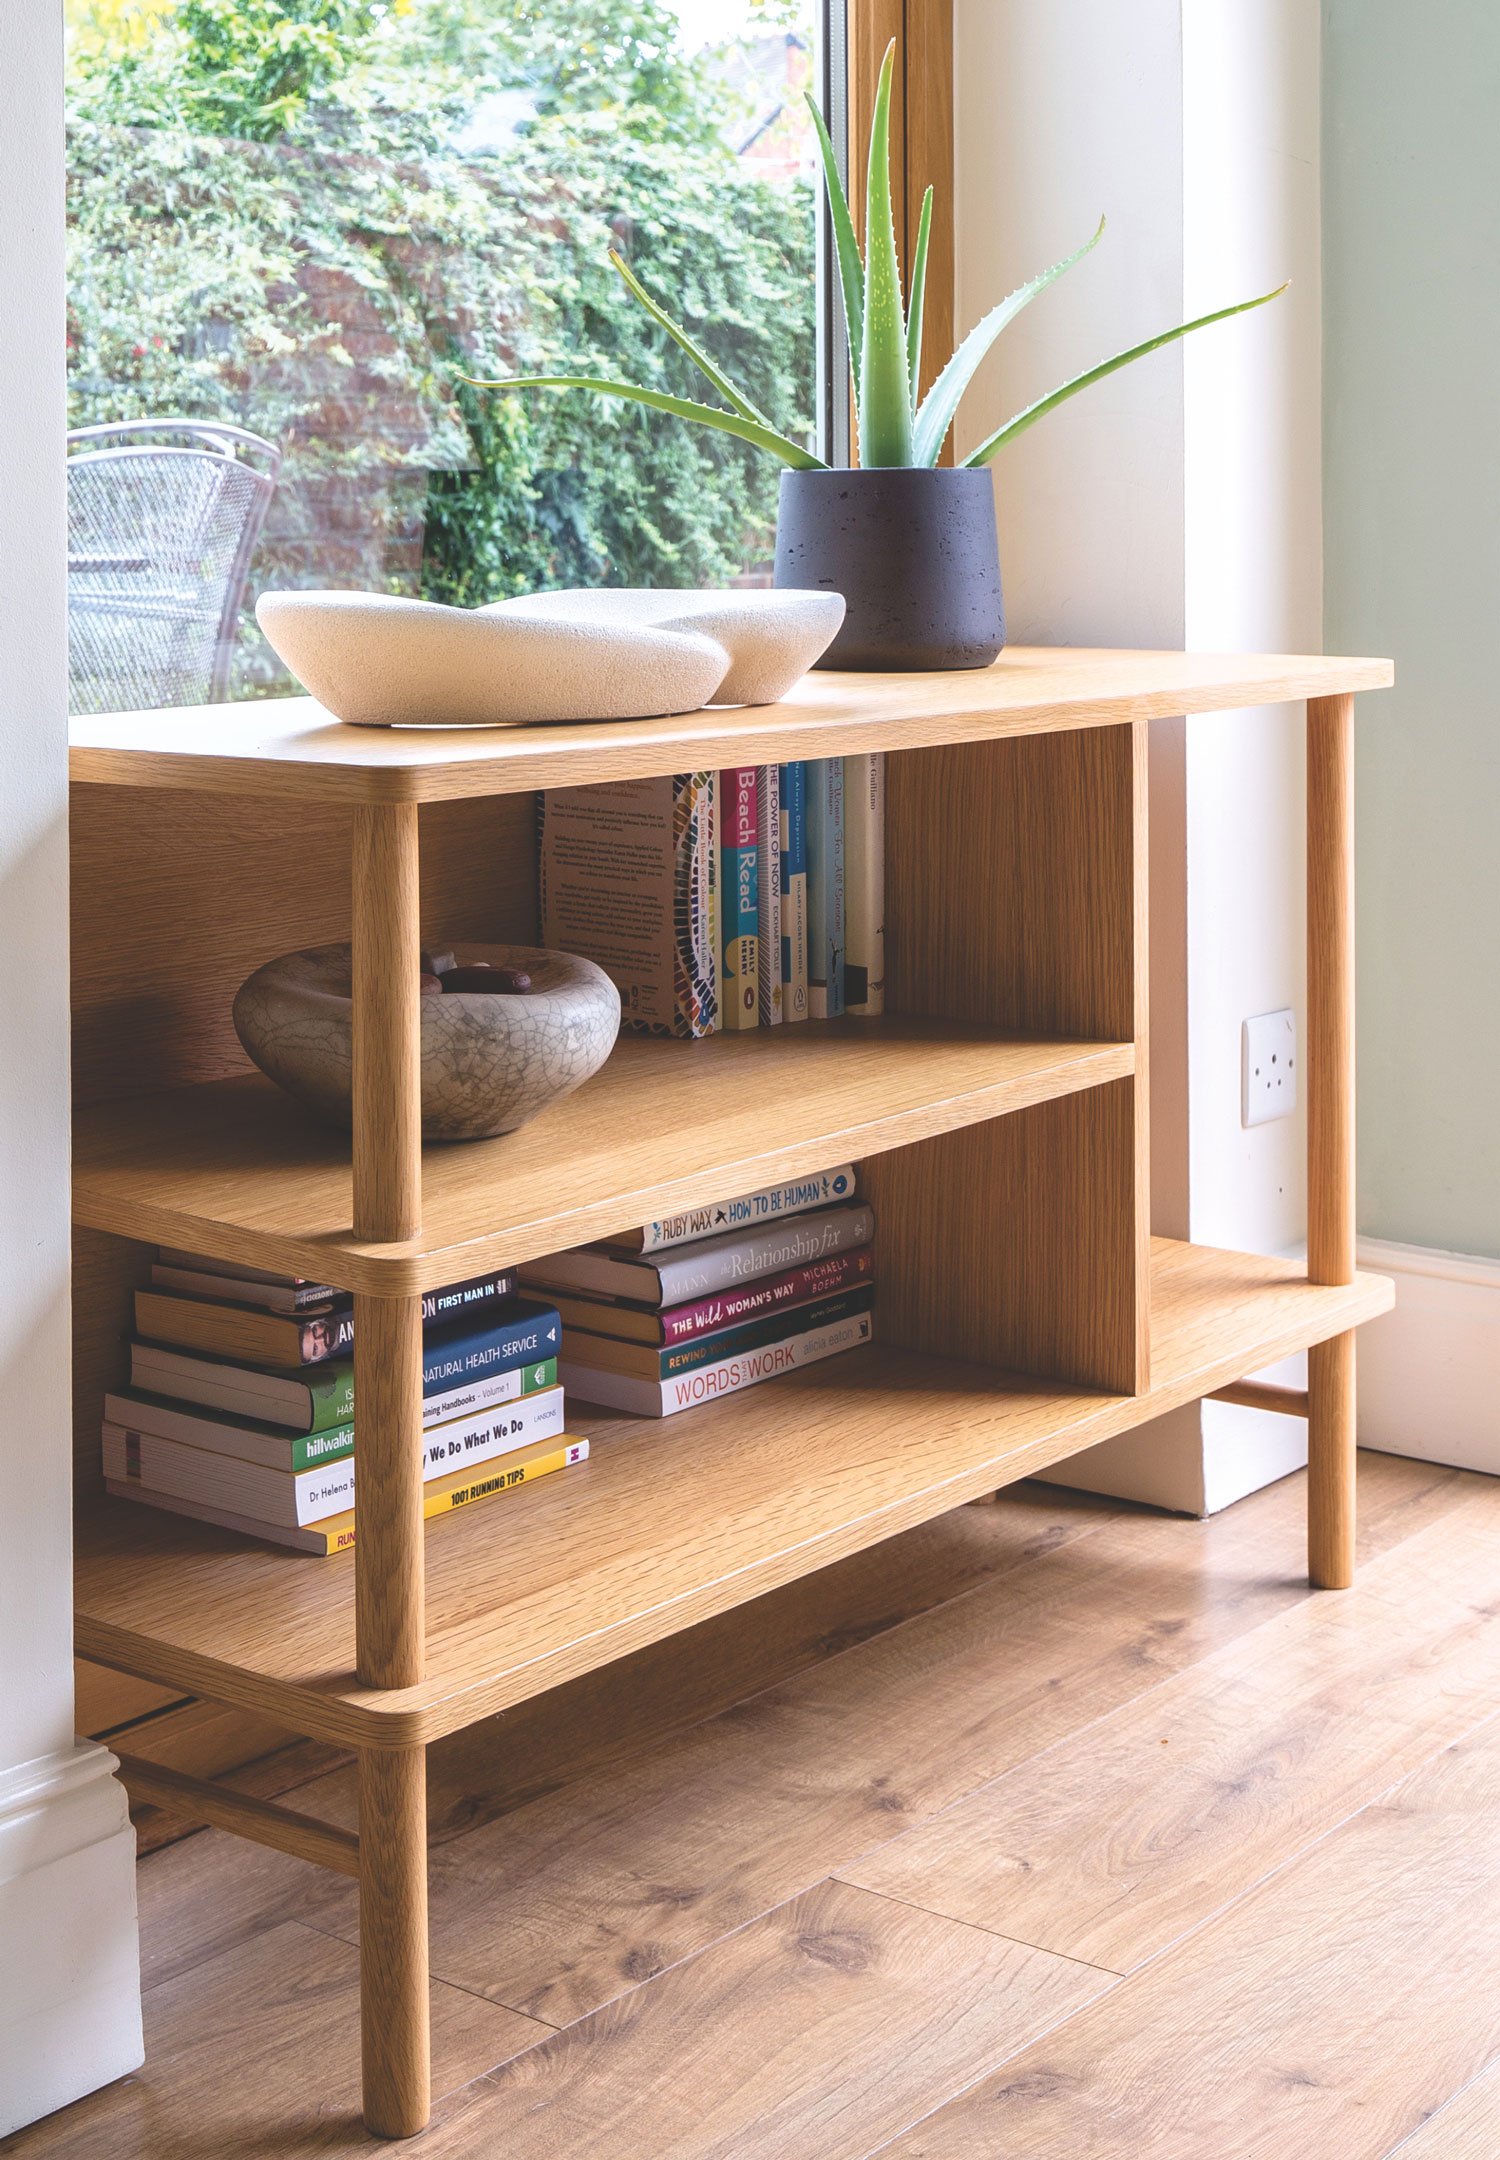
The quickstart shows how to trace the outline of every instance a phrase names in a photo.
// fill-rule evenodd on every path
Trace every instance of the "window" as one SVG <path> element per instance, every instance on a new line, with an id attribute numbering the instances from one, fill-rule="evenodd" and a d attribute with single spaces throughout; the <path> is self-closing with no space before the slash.
<path id="1" fill-rule="evenodd" d="M 253 623 L 254 594 L 265 585 L 362 587 L 472 605 L 541 586 L 768 582 L 779 466 L 736 440 L 582 393 L 473 391 L 460 376 L 535 373 L 578 362 L 697 397 L 702 380 L 624 288 L 608 259 L 613 247 L 787 432 L 810 437 L 820 424 L 813 155 L 802 93 L 829 59 L 813 0 L 69 0 L 70 426 L 191 420 L 198 431 L 113 433 L 77 440 L 70 493 L 75 707 L 97 709 L 295 690 Z M 281 456 L 273 493 L 251 484 Z"/>

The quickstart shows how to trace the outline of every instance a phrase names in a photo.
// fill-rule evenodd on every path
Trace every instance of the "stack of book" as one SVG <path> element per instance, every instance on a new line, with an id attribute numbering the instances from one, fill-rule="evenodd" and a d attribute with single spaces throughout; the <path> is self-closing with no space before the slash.
<path id="1" fill-rule="evenodd" d="M 522 1278 L 554 1300 L 562 1322 L 561 1379 L 568 1390 L 590 1402 L 649 1417 L 669 1416 L 873 1340 L 874 1213 L 857 1198 L 852 1164 L 650 1224 L 619 1237 L 524 1264 Z"/>
<path id="2" fill-rule="evenodd" d="M 543 944 L 590 957 L 616 981 L 625 1027 L 684 1037 L 843 1016 L 873 1017 L 884 1010 L 884 757 L 879 753 L 771 766 L 732 768 L 550 791 L 540 798 L 540 895 Z"/>
<path id="3" fill-rule="evenodd" d="M 111 1493 L 308 1552 L 326 1554 L 351 1548 L 355 1540 L 353 1315 L 348 1294 L 298 1278 L 161 1248 L 149 1287 L 136 1291 L 129 1386 L 106 1396 L 102 1440 L 105 1483 Z M 586 1458 L 588 1442 L 565 1435 L 558 1369 L 562 1327 L 556 1306 L 520 1299 L 513 1269 L 429 1292 L 423 1301 L 423 1512 L 430 1519 Z"/>

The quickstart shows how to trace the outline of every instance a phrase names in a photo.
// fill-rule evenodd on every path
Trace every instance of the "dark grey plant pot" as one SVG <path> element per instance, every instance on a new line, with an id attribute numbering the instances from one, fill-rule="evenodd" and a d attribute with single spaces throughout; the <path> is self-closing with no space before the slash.
<path id="1" fill-rule="evenodd" d="M 787 469 L 781 476 L 774 581 L 776 588 L 842 592 L 848 604 L 843 626 L 816 666 L 828 670 L 908 671 L 979 668 L 991 664 L 1005 644 L 1005 626 L 991 476 L 987 470 L 960 468 Z"/>

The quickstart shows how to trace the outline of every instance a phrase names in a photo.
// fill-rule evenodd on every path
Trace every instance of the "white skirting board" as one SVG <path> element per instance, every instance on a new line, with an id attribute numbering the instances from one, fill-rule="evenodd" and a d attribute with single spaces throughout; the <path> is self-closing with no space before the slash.
<path id="1" fill-rule="evenodd" d="M 115 1759 L 103 1746 L 85 1743 L 0 1773 L 0 2137 L 139 2067 L 143 2059 L 134 1869 L 135 1841 L 124 1788 L 114 1779 Z"/>
<path id="2" fill-rule="evenodd" d="M 1361 1328 L 1358 1337 L 1358 1423 L 1360 1444 L 1372 1449 L 1500 1475 L 1500 1262 L 1445 1251 L 1364 1238 L 1357 1247 L 1360 1267 L 1394 1277 L 1397 1292 L 1394 1310 Z"/>

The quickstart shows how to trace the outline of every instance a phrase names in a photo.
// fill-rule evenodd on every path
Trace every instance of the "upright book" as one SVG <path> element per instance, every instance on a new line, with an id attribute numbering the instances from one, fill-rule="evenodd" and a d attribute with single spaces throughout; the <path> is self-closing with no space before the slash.
<path id="1" fill-rule="evenodd" d="M 844 1011 L 862 1017 L 876 1017 L 884 1011 L 884 896 L 885 754 L 863 753 L 843 759 L 845 938 Z"/>
<path id="2" fill-rule="evenodd" d="M 711 1033 L 719 1025 L 715 837 L 715 775 L 707 771 L 546 791 L 539 799 L 541 942 L 590 958 L 608 973 L 621 993 L 622 1026 L 656 1034 L 694 1038 Z"/>
<path id="3" fill-rule="evenodd" d="M 805 1020 L 809 1015 L 808 980 L 808 915 L 806 762 L 796 761 L 780 765 L 778 782 L 782 836 L 780 867 L 783 1003 L 783 1018 L 789 1022 Z"/>
<path id="4" fill-rule="evenodd" d="M 734 1031 L 751 1029 L 759 1025 L 759 931 L 757 801 L 755 766 L 722 769 L 717 775 L 720 870 L 718 887 L 721 931 L 720 1004 L 723 1028 Z"/>
<path id="5" fill-rule="evenodd" d="M 810 1017 L 831 1020 L 844 1012 L 845 929 L 845 884 L 843 759 L 835 758 L 807 762 L 808 968 Z"/>
<path id="6" fill-rule="evenodd" d="M 627 1298 L 654 1307 L 674 1306 L 871 1243 L 875 1217 L 867 1204 L 837 1206 L 720 1237 L 708 1238 L 657 1256 L 628 1256 L 597 1247 L 575 1248 L 523 1265 L 523 1275 L 540 1286 Z"/>
<path id="7" fill-rule="evenodd" d="M 757 768 L 757 839 L 759 942 L 759 1004 L 761 1025 L 776 1025 L 783 1019 L 781 867 L 783 840 L 779 777 L 781 768 L 773 764 Z"/>

